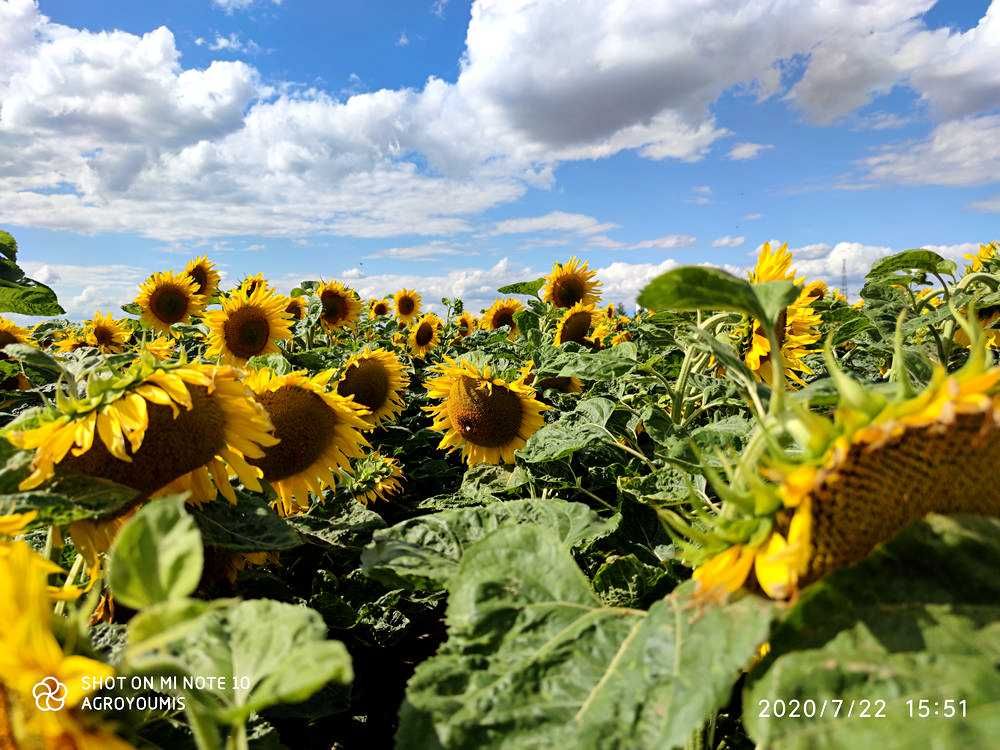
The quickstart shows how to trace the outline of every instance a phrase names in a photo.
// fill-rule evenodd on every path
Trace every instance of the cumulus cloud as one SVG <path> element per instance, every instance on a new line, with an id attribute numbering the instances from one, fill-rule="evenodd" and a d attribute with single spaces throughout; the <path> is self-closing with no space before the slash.
<path id="1" fill-rule="evenodd" d="M 770 144 L 763 144 L 748 142 L 742 142 L 734 145 L 730 150 L 728 154 L 729 159 L 738 161 L 755 159 L 764 151 L 775 147 Z"/>
<path id="2" fill-rule="evenodd" d="M 598 234 L 617 227 L 617 224 L 602 222 L 593 217 L 583 214 L 556 211 L 540 216 L 510 219 L 497 222 L 492 230 L 492 234 L 497 235 L 522 234 L 550 231 L 572 232 L 585 235 Z"/>
<path id="3" fill-rule="evenodd" d="M 137 266 L 121 264 L 99 265 L 55 264 L 23 261 L 22 265 L 28 275 L 52 287 L 70 318 L 78 320 L 91 317 L 95 310 L 112 313 L 117 317 L 122 315 L 120 306 L 133 300 L 137 294 L 138 286 L 150 272 Z"/>
<path id="4" fill-rule="evenodd" d="M 202 37 L 195 38 L 195 44 L 198 46 L 207 46 L 208 49 L 214 51 L 228 51 L 242 53 L 255 54 L 261 50 L 260 46 L 252 39 L 242 40 L 239 34 L 231 33 L 226 37 L 216 33 L 214 40 L 210 42 Z"/>
<path id="5" fill-rule="evenodd" d="M 712 247 L 740 247 L 745 241 L 745 236 L 738 236 L 726 235 L 716 239 L 712 243 Z"/>

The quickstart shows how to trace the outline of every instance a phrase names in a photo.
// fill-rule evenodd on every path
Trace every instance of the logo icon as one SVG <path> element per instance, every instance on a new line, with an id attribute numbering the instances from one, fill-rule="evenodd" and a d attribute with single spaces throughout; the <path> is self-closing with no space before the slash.
<path id="1" fill-rule="evenodd" d="M 32 692 L 37 708 L 41 711 L 47 712 L 60 711 L 64 706 L 67 693 L 66 685 L 53 676 L 47 676 L 34 685 Z"/>

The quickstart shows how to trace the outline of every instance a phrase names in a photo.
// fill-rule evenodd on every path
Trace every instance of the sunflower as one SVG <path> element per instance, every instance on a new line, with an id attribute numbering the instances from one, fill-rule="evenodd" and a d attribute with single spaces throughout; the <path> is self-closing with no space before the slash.
<path id="1" fill-rule="evenodd" d="M 444 322 L 434 313 L 427 313 L 420 318 L 410 331 L 408 341 L 410 352 L 414 357 L 423 358 L 440 343 L 440 332 Z"/>
<path id="2" fill-rule="evenodd" d="M 465 338 L 474 333 L 477 327 L 477 322 L 475 317 L 470 311 L 463 311 L 455 320 L 455 328 L 459 338 Z"/>
<path id="3" fill-rule="evenodd" d="M 416 319 L 420 312 L 421 308 L 421 295 L 415 291 L 403 288 L 393 293 L 393 299 L 395 307 L 395 315 L 400 323 L 407 325 Z"/>
<path id="4" fill-rule="evenodd" d="M 237 292 L 243 292 L 247 294 L 251 294 L 259 288 L 270 289 L 270 286 L 262 273 L 258 273 L 245 277 L 240 282 L 237 288 Z"/>
<path id="5" fill-rule="evenodd" d="M 558 346 L 571 341 L 591 347 L 595 346 L 594 340 L 588 338 L 594 320 L 598 317 L 593 304 L 577 303 L 566 311 L 557 325 L 554 340 L 555 345 Z"/>
<path id="6" fill-rule="evenodd" d="M 833 420 L 800 408 L 782 419 L 789 433 L 796 436 L 801 449 L 791 454 L 773 446 L 744 457 L 730 486 L 713 483 L 730 508 L 716 518 L 716 529 L 706 537 L 714 542 L 693 556 L 703 558 L 694 576 L 707 596 L 730 594 L 752 580 L 772 598 L 783 598 L 827 573 L 863 559 L 872 549 L 927 513 L 1000 515 L 1000 487 L 990 476 L 1000 456 L 1000 367 L 989 367 L 981 338 L 963 369 L 951 375 L 939 366 L 925 390 L 916 397 L 891 399 L 857 384 L 841 372 L 829 351 L 826 362 L 841 395 Z"/>
<path id="7" fill-rule="evenodd" d="M 304 371 L 278 375 L 265 368 L 247 375 L 247 383 L 270 416 L 279 442 L 251 460 L 278 494 L 278 510 L 284 516 L 308 509 L 310 492 L 321 499 L 324 489 L 336 486 L 335 471 L 349 466 L 349 459 L 362 456 L 362 448 L 370 446 L 360 431 L 371 427 L 366 419 L 369 410 L 327 388 L 334 370 L 324 371 L 310 378 Z"/>
<path id="8" fill-rule="evenodd" d="M 513 316 L 525 308 L 519 300 L 512 298 L 498 299 L 484 312 L 480 320 L 480 327 L 485 330 L 492 331 L 507 327 L 512 338 L 517 335 L 518 329 Z"/>
<path id="9" fill-rule="evenodd" d="M 970 262 L 966 269 L 965 274 L 971 273 L 987 271 L 989 267 L 994 264 L 997 259 L 997 254 L 1000 249 L 1000 243 L 994 242 L 984 244 L 980 244 L 979 251 L 974 254 L 964 254 L 964 258 Z"/>
<path id="10" fill-rule="evenodd" d="M 262 448 L 276 444 L 268 417 L 231 367 L 189 362 L 170 366 L 141 359 L 124 375 L 112 383 L 94 378 L 87 387 L 88 396 L 79 399 L 59 394 L 54 405 L 25 412 L 3 430 L 3 435 L 16 447 L 35 451 L 32 464 L 33 471 L 20 485 L 21 491 L 36 488 L 54 476 L 57 471 L 105 478 L 132 488 L 145 497 L 189 490 L 195 503 L 216 498 L 216 488 L 232 503 L 236 499 L 228 478 L 231 468 L 248 488 L 260 491 L 259 472 L 246 463 L 246 459 L 264 456 Z"/>
<path id="11" fill-rule="evenodd" d="M 83 335 L 87 345 L 94 347 L 106 354 L 121 352 L 131 336 L 131 332 L 123 323 L 116 321 L 109 315 L 105 315 L 99 312 L 95 312 L 93 318 L 85 323 Z"/>
<path id="12" fill-rule="evenodd" d="M 200 256 L 188 262 L 184 269 L 184 273 L 196 283 L 196 293 L 201 296 L 207 301 L 217 292 L 221 277 L 214 264 L 205 256 Z"/>
<path id="13" fill-rule="evenodd" d="M 445 434 L 438 446 L 451 451 L 460 448 L 468 465 L 483 464 L 514 463 L 515 453 L 543 424 L 542 411 L 550 408 L 535 399 L 535 390 L 523 382 L 528 375 L 528 367 L 511 383 L 494 376 L 489 364 L 481 367 L 467 360 L 454 360 L 445 356 L 445 361 L 434 368 L 440 375 L 426 383 L 428 395 L 440 401 L 436 406 L 424 407 L 433 417 L 432 429 Z"/>
<path id="14" fill-rule="evenodd" d="M 337 281 L 324 282 L 315 292 L 320 301 L 322 308 L 320 316 L 320 322 L 327 331 L 332 331 L 342 327 L 353 328 L 356 324 L 361 308 L 360 302 L 356 294 L 353 290 Z"/>
<path id="15" fill-rule="evenodd" d="M 293 325 L 304 318 L 308 311 L 307 298 L 301 295 L 287 298 L 284 312 L 291 316 L 291 321 Z"/>
<path id="16" fill-rule="evenodd" d="M 573 257 L 564 264 L 558 262 L 554 264 L 543 289 L 543 299 L 560 308 L 570 308 L 579 303 L 589 304 L 598 302 L 602 285 L 596 278 L 596 272 L 590 269 L 586 261 L 581 262 L 577 257 Z"/>
<path id="17" fill-rule="evenodd" d="M 369 303 L 369 307 L 370 317 L 374 318 L 387 316 L 390 312 L 392 308 L 389 300 L 385 298 L 380 299 L 372 299 Z"/>
<path id="18" fill-rule="evenodd" d="M 791 266 L 792 262 L 792 253 L 788 250 L 787 243 L 783 244 L 776 250 L 772 251 L 770 242 L 765 242 L 760 248 L 757 261 L 753 270 L 749 272 L 748 277 L 751 283 L 762 283 L 783 280 L 791 280 L 798 284 L 802 281 L 796 280 L 794 272 Z"/>
<path id="19" fill-rule="evenodd" d="M 336 389 L 338 394 L 344 397 L 353 397 L 354 401 L 369 410 L 370 414 L 364 416 L 371 426 L 377 426 L 391 420 L 403 410 L 404 404 L 402 397 L 403 392 L 409 384 L 409 380 L 397 355 L 384 349 L 371 349 L 366 347 L 348 360 L 338 381 Z"/>
<path id="20" fill-rule="evenodd" d="M 569 394 L 574 393 L 581 393 L 583 390 L 583 382 L 575 376 L 562 377 L 561 375 L 540 379 L 534 386 L 539 391 L 544 391 L 550 389 Z"/>
<path id="21" fill-rule="evenodd" d="M 46 583 L 51 564 L 35 553 L 25 541 L 6 545 L 0 556 L 0 619 L 5 625 L 0 631 L 0 740 L 5 748 L 105 748 L 109 750 L 129 750 L 131 746 L 87 717 L 80 709 L 81 703 L 92 691 L 88 684 L 113 677 L 116 672 L 111 666 L 83 656 L 66 653 L 52 629 L 53 616 Z M 48 710 L 48 705 L 37 702 L 35 688 L 45 681 L 54 686 L 62 685 L 60 710 Z"/>
<path id="22" fill-rule="evenodd" d="M 220 357 L 229 364 L 244 365 L 251 357 L 279 352 L 277 341 L 291 339 L 290 317 L 285 311 L 286 299 L 262 285 L 251 292 L 239 290 L 221 301 L 222 309 L 209 312 L 205 315 L 205 322 L 209 329 L 207 357 Z"/>
<path id="23" fill-rule="evenodd" d="M 173 356 L 176 346 L 176 342 L 172 339 L 160 336 L 142 345 L 142 349 L 150 353 L 156 360 L 165 360 Z"/>
<path id="24" fill-rule="evenodd" d="M 7 345 L 16 344 L 23 344 L 30 345 L 32 341 L 28 330 L 22 328 L 5 318 L 0 317 L 0 350 Z M 0 360 L 4 360 L 8 359 L 7 355 L 0 351 Z"/>
<path id="25" fill-rule="evenodd" d="M 141 318 L 144 324 L 154 329 L 170 335 L 172 325 L 189 322 L 192 316 L 200 315 L 205 299 L 197 293 L 197 283 L 186 274 L 178 274 L 168 271 L 154 273 L 141 285 L 139 294 L 135 301 L 141 310 Z"/>
<path id="26" fill-rule="evenodd" d="M 81 331 L 68 327 L 58 332 L 57 336 L 54 343 L 56 349 L 62 353 L 68 353 L 89 346 Z"/>
<path id="27" fill-rule="evenodd" d="M 389 497 L 402 491 L 401 481 L 403 477 L 402 467 L 397 459 L 383 456 L 377 451 L 354 461 L 351 470 L 342 472 L 345 478 L 344 489 L 353 495 L 356 501 L 364 505 L 380 500 L 387 501 Z"/>

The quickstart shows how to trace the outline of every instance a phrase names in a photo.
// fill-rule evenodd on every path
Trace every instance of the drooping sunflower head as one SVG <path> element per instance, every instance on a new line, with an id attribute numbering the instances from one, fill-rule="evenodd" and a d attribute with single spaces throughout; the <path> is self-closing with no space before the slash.
<path id="1" fill-rule="evenodd" d="M 301 295 L 286 298 L 284 312 L 290 316 L 290 320 L 292 325 L 303 319 L 306 315 L 308 311 L 307 298 Z"/>
<path id="2" fill-rule="evenodd" d="M 795 273 L 792 265 L 792 253 L 788 250 L 787 243 L 783 244 L 776 250 L 772 251 L 770 242 L 765 242 L 760 248 L 757 260 L 754 269 L 749 272 L 748 277 L 752 283 L 762 283 L 783 280 L 795 280 Z"/>
<path id="3" fill-rule="evenodd" d="M 395 314 L 398 320 L 405 325 L 407 325 L 417 318 L 421 310 L 421 295 L 413 290 L 403 288 L 393 293 L 393 301 L 395 309 Z"/>
<path id="4" fill-rule="evenodd" d="M 773 598 L 783 598 L 829 572 L 863 559 L 872 549 L 927 513 L 1000 515 L 1000 491 L 989 470 L 1000 458 L 1000 368 L 986 366 L 980 339 L 965 368 L 951 375 L 940 368 L 924 391 L 914 397 L 889 398 L 846 377 L 828 352 L 827 363 L 841 394 L 833 420 L 800 407 L 783 416 L 783 426 L 796 443 L 794 451 L 766 445 L 744 455 L 727 485 L 714 477 L 713 483 L 729 508 L 712 521 L 711 543 L 692 555 L 699 566 L 694 575 L 707 596 L 725 595 L 751 582 Z"/>
<path id="5" fill-rule="evenodd" d="M 345 397 L 353 397 L 354 401 L 370 411 L 364 418 L 372 426 L 378 426 L 391 420 L 402 411 L 404 405 L 402 395 L 410 380 L 403 370 L 403 366 L 396 354 L 387 350 L 366 348 L 352 356 L 346 363 L 336 388 L 338 394 Z"/>
<path id="6" fill-rule="evenodd" d="M 32 342 L 29 331 L 19 326 L 5 318 L 0 317 L 0 350 L 5 346 L 13 344 L 25 344 L 30 345 Z M 1 350 L 0 353 L 0 360 L 4 360 L 8 358 Z"/>
<path id="7" fill-rule="evenodd" d="M 512 339 L 518 332 L 517 324 L 514 319 L 514 315 L 524 309 L 524 305 L 515 298 L 497 299 L 485 312 L 480 319 L 480 326 L 483 330 L 492 331 L 507 328 Z"/>
<path id="8" fill-rule="evenodd" d="M 560 308 L 570 308 L 579 303 L 589 304 L 599 302 L 601 284 L 596 278 L 596 272 L 591 269 L 586 261 L 582 262 L 575 256 L 565 263 L 555 263 L 546 281 L 543 291 L 543 299 Z"/>
<path id="9" fill-rule="evenodd" d="M 125 347 L 131 335 L 131 331 L 121 322 L 114 320 L 110 314 L 104 314 L 95 311 L 93 318 L 85 323 L 84 330 L 84 339 L 88 345 L 94 347 L 107 354 L 121 352 Z"/>
<path id="10" fill-rule="evenodd" d="M 60 395 L 54 405 L 26 412 L 4 429 L 3 434 L 16 447 L 35 451 L 31 473 L 20 485 L 22 490 L 37 488 L 60 471 L 104 478 L 135 489 L 140 497 L 152 497 L 171 492 L 191 490 L 193 502 L 215 499 L 217 490 L 233 503 L 236 499 L 229 481 L 229 471 L 234 471 L 248 488 L 260 491 L 259 473 L 248 465 L 245 459 L 263 456 L 262 447 L 276 443 L 268 416 L 239 379 L 236 370 L 194 362 L 163 365 L 141 357 L 129 371 L 113 382 L 92 379 L 83 398 Z"/>
<path id="11" fill-rule="evenodd" d="M 342 328 L 352 328 L 356 325 L 361 309 L 361 303 L 354 291 L 341 283 L 336 281 L 322 283 L 315 291 L 322 307 L 320 315 L 320 322 L 326 330 L 333 331 Z"/>
<path id="12" fill-rule="evenodd" d="M 218 288 L 221 277 L 214 264 L 205 256 L 200 256 L 188 262 L 183 272 L 196 283 L 196 293 L 200 295 L 207 301 L 214 295 Z"/>
<path id="13" fill-rule="evenodd" d="M 466 310 L 461 313 L 455 320 L 455 330 L 459 338 L 466 338 L 476 331 L 477 321 L 474 315 L 470 312 Z"/>
<path id="14" fill-rule="evenodd" d="M 177 274 L 168 271 L 154 273 L 141 285 L 139 294 L 135 301 L 140 308 L 142 321 L 147 326 L 170 335 L 174 324 L 189 322 L 193 316 L 200 315 L 205 301 L 197 292 L 196 282 L 185 274 Z"/>
<path id="15" fill-rule="evenodd" d="M 372 299 L 369 303 L 369 307 L 370 317 L 377 318 L 383 317 L 389 315 L 392 309 L 392 306 L 390 302 L 386 297 L 381 299 Z"/>
<path id="16" fill-rule="evenodd" d="M 567 342 L 574 342 L 589 346 L 595 346 L 594 342 L 588 335 L 596 318 L 598 317 L 593 304 L 578 303 L 565 311 L 556 328 L 554 342 L 557 347 Z"/>
<path id="17" fill-rule="evenodd" d="M 447 357 L 436 369 L 439 375 L 426 384 L 429 396 L 440 401 L 436 405 L 424 408 L 434 417 L 432 428 L 444 434 L 439 446 L 450 451 L 460 449 L 468 465 L 484 464 L 514 463 L 515 453 L 543 424 L 541 413 L 548 407 L 535 399 L 535 390 L 524 383 L 528 368 L 511 382 L 495 376 L 490 365 L 478 365 L 467 359 L 457 361 Z"/>
<path id="18" fill-rule="evenodd" d="M 337 470 L 348 467 L 350 458 L 359 458 L 369 444 L 361 432 L 371 427 L 365 418 L 369 410 L 328 388 L 334 371 L 328 370 L 311 377 L 301 371 L 278 376 L 266 368 L 249 374 L 246 381 L 270 417 L 280 442 L 267 448 L 263 455 L 251 459 L 251 463 L 261 471 L 264 479 L 271 484 L 277 495 L 277 508 L 282 515 L 289 515 L 308 508 L 310 493 L 321 499 L 325 489 L 335 487 Z"/>
<path id="19" fill-rule="evenodd" d="M 553 376 L 551 377 L 543 378 L 534 383 L 534 387 L 540 392 L 549 389 L 555 390 L 561 393 L 572 394 L 583 392 L 583 382 L 575 376 Z"/>
<path id="20" fill-rule="evenodd" d="M 277 341 L 291 339 L 291 318 L 285 311 L 287 299 L 262 286 L 249 293 L 239 290 L 221 301 L 222 309 L 208 312 L 204 318 L 209 330 L 207 357 L 219 357 L 230 364 L 243 365 L 252 357 L 278 352 Z"/>
<path id="21" fill-rule="evenodd" d="M 353 461 L 351 470 L 342 472 L 344 479 L 344 489 L 352 495 L 356 501 L 364 505 L 381 500 L 388 501 L 391 496 L 399 493 L 402 489 L 401 481 L 403 477 L 402 467 L 397 459 L 384 456 L 377 452 L 373 452 Z"/>
<path id="22" fill-rule="evenodd" d="M 435 348 L 440 343 L 440 333 L 444 322 L 434 313 L 427 313 L 421 317 L 411 329 L 408 338 L 408 343 L 411 354 L 418 358 L 423 358 Z"/>

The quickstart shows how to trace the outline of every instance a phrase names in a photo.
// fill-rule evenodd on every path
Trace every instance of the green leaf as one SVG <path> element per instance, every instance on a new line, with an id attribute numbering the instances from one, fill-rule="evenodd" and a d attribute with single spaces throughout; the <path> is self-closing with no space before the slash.
<path id="1" fill-rule="evenodd" d="M 667 272 L 652 280 L 641 292 L 638 299 L 639 305 L 659 311 L 670 310 L 690 311 L 697 310 L 731 310 L 744 313 L 762 320 L 767 318 L 758 296 L 749 282 L 719 269 L 697 266 L 684 266 Z"/>
<path id="2" fill-rule="evenodd" d="M 633 607 L 638 605 L 655 591 L 664 592 L 663 587 L 672 583 L 674 579 L 665 567 L 644 563 L 633 554 L 616 556 L 603 563 L 594 575 L 593 584 L 595 591 L 608 606 Z"/>
<path id="3" fill-rule="evenodd" d="M 764 315 L 762 319 L 773 323 L 784 309 L 796 299 L 799 293 L 799 287 L 790 281 L 771 281 L 752 285 L 752 289 L 757 297 Z"/>
<path id="4" fill-rule="evenodd" d="M 533 280 L 519 282 L 501 287 L 497 291 L 501 294 L 517 294 L 535 296 L 545 283 L 545 277 Z"/>
<path id="5" fill-rule="evenodd" d="M 580 352 L 568 351 L 562 348 L 555 350 L 555 355 L 545 360 L 539 367 L 536 375 L 535 384 L 549 377 L 569 377 L 574 376 L 588 382 L 595 381 L 607 381 L 624 375 L 637 365 L 637 349 L 635 344 L 626 342 L 613 347 L 595 352 Z"/>
<path id="6" fill-rule="evenodd" d="M 384 527 L 385 523 L 381 516 L 359 503 L 351 496 L 339 495 L 329 499 L 321 505 L 312 507 L 308 514 L 296 514 L 285 519 L 288 524 L 312 543 L 330 547 L 338 550 L 355 552 L 363 547 L 370 540 L 373 531 Z"/>
<path id="7" fill-rule="evenodd" d="M 618 518 L 603 520 L 585 505 L 556 499 L 527 499 L 495 503 L 488 506 L 455 509 L 411 519 L 375 533 L 373 541 L 362 553 L 362 569 L 365 574 L 391 586 L 433 591 L 442 589 L 456 572 L 467 547 L 498 529 L 528 523 L 534 523 L 544 526 L 555 534 L 561 546 L 567 549 L 581 548 L 611 532 Z"/>
<path id="8" fill-rule="evenodd" d="M 614 403 L 608 399 L 597 397 L 580 401 L 572 412 L 563 415 L 556 421 L 545 425 L 532 436 L 518 454 L 521 459 L 528 463 L 535 463 L 560 460 L 590 445 L 595 441 L 606 441 L 611 438 L 604 428 L 614 411 Z"/>
<path id="9" fill-rule="evenodd" d="M 121 305 L 121 309 L 125 312 L 129 314 L 136 315 L 141 315 L 142 311 L 141 307 L 135 302 L 132 302 Z"/>
<path id="10" fill-rule="evenodd" d="M 266 368 L 278 375 L 289 374 L 294 368 L 282 354 L 267 354 L 253 357 L 248 361 L 247 366 L 250 369 L 259 369 Z"/>
<path id="11" fill-rule="evenodd" d="M 223 676 L 227 681 L 202 690 L 190 689 L 186 693 L 209 710 L 214 722 L 236 726 L 245 722 L 251 714 L 281 703 L 297 703 L 305 700 L 330 681 L 347 685 L 353 678 L 350 657 L 341 642 L 326 640 L 326 627 L 320 615 L 310 608 L 267 600 L 249 600 L 225 609 L 214 609 L 196 616 L 193 627 L 179 632 L 181 636 L 154 649 L 142 644 L 126 653 L 127 665 L 136 673 L 178 672 L 198 676 Z"/>
<path id="12" fill-rule="evenodd" d="M 11 261 L 16 261 L 18 247 L 15 238 L 9 233 L 0 229 L 0 254 Z"/>
<path id="13" fill-rule="evenodd" d="M 285 550 L 302 544 L 300 536 L 288 521 L 278 516 L 261 496 L 236 491 L 237 502 L 234 506 L 224 502 L 212 502 L 193 509 L 191 513 L 200 530 L 203 542 L 207 546 L 218 547 L 232 551 L 247 552 Z"/>
<path id="14" fill-rule="evenodd" d="M 752 675 L 743 699 L 745 726 L 761 747 L 810 749 L 875 747 L 926 748 L 994 746 L 1000 726 L 1000 584 L 995 573 L 1000 566 L 1000 519 L 931 516 L 907 529 L 858 565 L 832 574 L 806 590 L 772 637 L 772 654 Z M 779 699 L 828 705 L 824 716 L 772 718 L 760 717 L 762 702 Z M 944 718 L 940 713 L 944 700 L 967 701 L 966 717 Z M 884 701 L 884 718 L 856 719 L 862 698 L 872 702 L 871 714 L 880 709 L 873 701 Z M 911 717 L 905 701 L 929 699 L 931 715 L 926 718 Z M 833 700 L 843 701 L 839 716 L 834 716 Z M 855 718 L 846 718 L 853 700 Z"/>
<path id="15" fill-rule="evenodd" d="M 866 280 L 874 280 L 886 277 L 899 271 L 916 269 L 930 273 L 947 274 L 954 274 L 956 267 L 955 263 L 930 250 L 920 249 L 911 249 L 882 258 L 873 265 L 866 276 Z"/>
<path id="16" fill-rule="evenodd" d="M 185 510 L 183 496 L 172 496 L 151 501 L 126 523 L 112 546 L 110 554 L 109 584 L 116 599 L 130 608 L 138 609 L 169 600 L 187 597 L 197 588 L 203 565 L 203 553 L 201 536 L 193 519 Z"/>
<path id="17" fill-rule="evenodd" d="M 555 534 L 539 526 L 525 525 L 496 531 L 467 550 L 455 578 L 449 583 L 448 640 L 435 656 L 419 666 L 409 684 L 396 747 L 489 748 L 668 748 L 680 745 L 728 700 L 735 680 L 768 634 L 773 605 L 756 597 L 745 597 L 725 608 L 694 606 L 689 582 L 647 611 L 604 606 Z"/>

